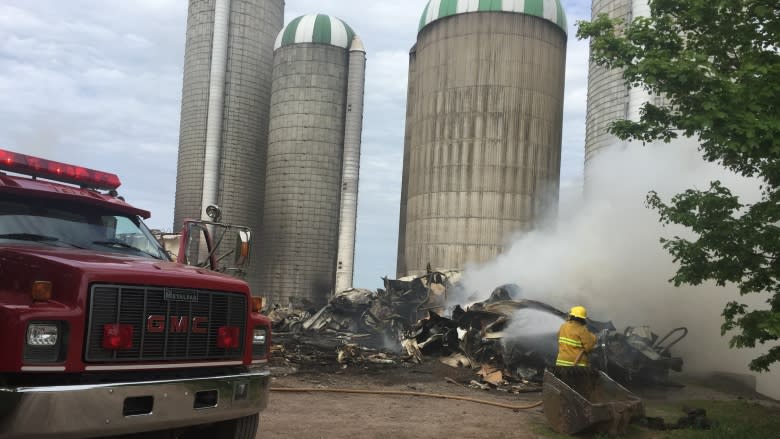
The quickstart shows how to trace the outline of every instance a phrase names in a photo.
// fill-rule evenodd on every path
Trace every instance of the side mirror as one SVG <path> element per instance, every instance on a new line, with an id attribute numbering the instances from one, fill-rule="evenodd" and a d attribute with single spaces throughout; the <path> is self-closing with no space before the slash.
<path id="1" fill-rule="evenodd" d="M 251 232 L 248 228 L 244 227 L 199 220 L 186 220 L 182 229 L 177 262 L 187 265 L 201 267 L 230 274 L 241 279 L 245 274 L 244 268 L 249 264 L 251 254 Z"/>
<path id="2" fill-rule="evenodd" d="M 209 232 L 205 225 L 195 222 L 185 222 L 182 238 L 180 242 L 180 250 L 178 256 L 178 262 L 188 265 L 214 268 L 211 237 Z"/>
<path id="3" fill-rule="evenodd" d="M 251 251 L 251 232 L 248 230 L 238 230 L 236 234 L 235 243 L 236 247 L 234 252 L 235 258 L 235 266 L 241 268 L 249 263 Z"/>

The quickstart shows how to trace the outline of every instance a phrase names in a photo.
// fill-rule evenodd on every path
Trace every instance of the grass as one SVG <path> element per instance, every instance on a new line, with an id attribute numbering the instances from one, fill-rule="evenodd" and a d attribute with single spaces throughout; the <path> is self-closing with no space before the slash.
<path id="1" fill-rule="evenodd" d="M 707 416 L 714 426 L 709 430 L 680 430 L 658 431 L 632 425 L 627 434 L 619 437 L 628 439 L 771 439 L 779 437 L 780 427 L 780 409 L 764 407 L 758 404 L 741 401 L 686 401 L 673 403 L 663 402 L 649 402 L 646 408 L 646 415 L 652 417 L 662 417 L 668 423 L 674 424 L 677 419 L 683 416 L 682 407 L 701 408 L 707 410 Z M 538 424 L 533 427 L 534 432 L 548 438 L 555 439 L 565 439 L 571 437 L 553 432 L 546 424 Z M 616 437 L 603 434 L 579 436 L 585 439 L 605 439 Z"/>

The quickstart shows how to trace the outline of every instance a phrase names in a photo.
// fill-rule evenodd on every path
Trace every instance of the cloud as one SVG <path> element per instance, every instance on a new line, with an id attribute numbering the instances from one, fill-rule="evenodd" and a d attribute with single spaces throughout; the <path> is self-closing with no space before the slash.
<path id="1" fill-rule="evenodd" d="M 117 173 L 123 182 L 121 191 L 131 202 L 153 212 L 152 226 L 170 228 L 175 179 L 186 10 L 186 4 L 175 0 L 131 2 L 73 1 L 46 1 L 30 2 L 10 0 L 0 6 L 0 117 L 4 122 L 0 135 L 0 146 L 18 151 Z"/>

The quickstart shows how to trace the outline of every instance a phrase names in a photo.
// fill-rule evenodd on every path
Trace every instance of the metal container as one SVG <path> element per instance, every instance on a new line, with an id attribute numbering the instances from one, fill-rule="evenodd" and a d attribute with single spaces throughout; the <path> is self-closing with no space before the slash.
<path id="1" fill-rule="evenodd" d="M 245 225 L 259 232 L 264 192 L 273 42 L 283 24 L 284 0 L 190 0 L 188 12 L 175 209 L 173 228 L 178 232 L 185 218 L 206 219 L 205 207 L 213 203 L 222 207 L 222 222 Z M 248 269 L 247 279 L 253 291 L 257 289 L 259 258 L 255 258 Z"/>
<path id="2" fill-rule="evenodd" d="M 606 373 L 585 367 L 556 368 L 556 374 L 547 369 L 544 374 L 542 395 L 544 412 L 550 427 L 557 432 L 570 435 L 586 432 L 595 432 L 608 433 L 612 435 L 625 434 L 630 423 L 643 417 L 645 412 L 643 401 L 638 397 L 610 378 Z"/>
<path id="3" fill-rule="evenodd" d="M 259 292 L 272 303 L 286 305 L 292 302 L 309 307 L 324 306 L 335 287 L 339 238 L 339 221 L 342 211 L 341 200 L 349 198 L 345 216 L 355 214 L 357 199 L 357 170 L 359 159 L 365 56 L 359 40 L 355 43 L 353 30 L 337 18 L 324 15 L 306 15 L 292 20 L 279 34 L 275 45 L 265 203 L 259 251 L 260 275 Z M 354 224 L 344 228 L 353 230 L 351 239 L 347 236 L 344 246 L 354 249 Z M 357 63 L 351 71 L 350 58 Z M 342 190 L 344 183 L 348 186 L 343 197 Z M 350 148 L 345 152 L 345 140 Z"/>
<path id="4" fill-rule="evenodd" d="M 555 215 L 558 200 L 566 43 L 567 39 L 565 13 L 557 0 L 538 0 L 491 2 L 431 0 L 423 11 L 416 47 L 411 56 L 399 235 L 400 239 L 397 272 L 399 277 L 424 273 L 427 265 L 438 271 L 463 269 L 468 263 L 481 263 L 494 259 L 518 233 L 530 231 L 549 215 Z"/>

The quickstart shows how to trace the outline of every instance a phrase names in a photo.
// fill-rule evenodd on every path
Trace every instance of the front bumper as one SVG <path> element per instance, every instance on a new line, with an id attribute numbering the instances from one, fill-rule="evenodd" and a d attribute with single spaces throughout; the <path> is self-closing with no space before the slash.
<path id="1" fill-rule="evenodd" d="M 267 406 L 270 379 L 268 369 L 253 369 L 242 373 L 204 378 L 89 385 L 77 385 L 52 387 L 0 388 L 0 438 L 83 438 L 136 433 L 204 424 L 242 417 L 257 413 Z M 140 410 L 137 401 L 142 401 Z M 134 414 L 140 411 L 149 413 Z"/>

